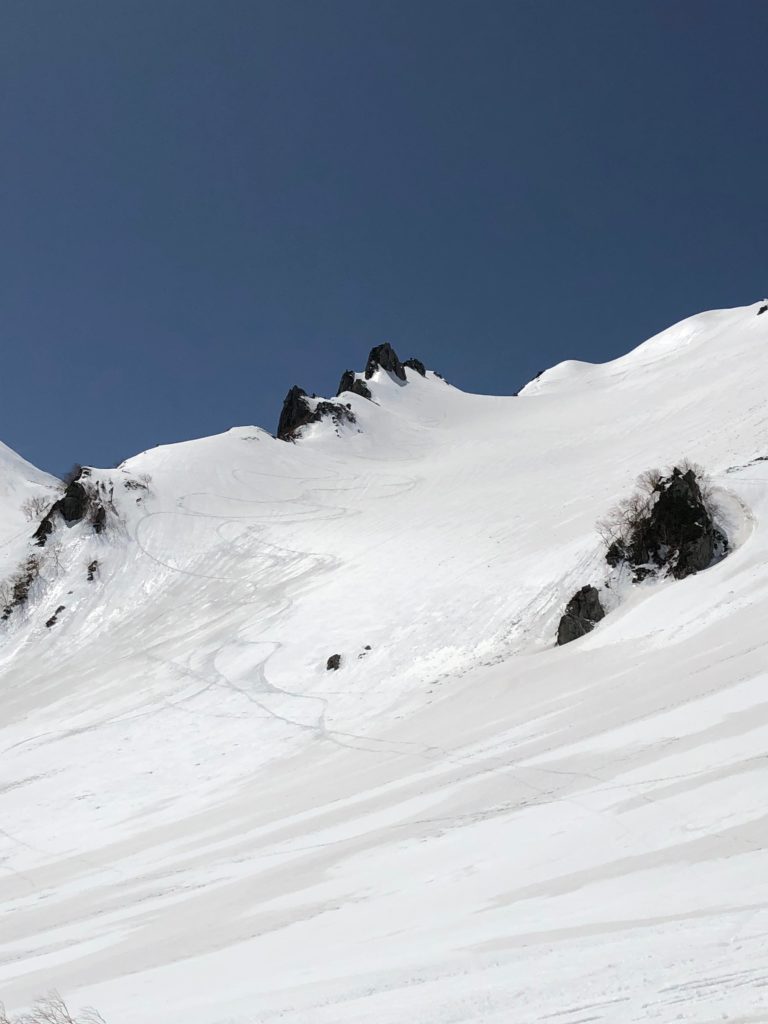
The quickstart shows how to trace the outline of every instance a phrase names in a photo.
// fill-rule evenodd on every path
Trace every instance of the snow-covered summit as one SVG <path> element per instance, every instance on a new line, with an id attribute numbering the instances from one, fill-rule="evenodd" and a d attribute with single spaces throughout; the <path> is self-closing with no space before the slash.
<path id="1" fill-rule="evenodd" d="M 765 1004 L 764 936 L 768 870 L 763 802 L 768 726 L 765 632 L 768 593 L 768 321 L 759 304 L 692 317 L 609 364 L 560 363 L 513 397 L 467 395 L 422 367 L 351 372 L 366 387 L 303 403 L 348 408 L 355 421 L 324 416 L 302 424 L 295 444 L 253 427 L 150 450 L 111 470 L 91 469 L 81 486 L 106 511 L 101 532 L 86 501 L 82 519 L 56 522 L 43 547 L 22 539 L 40 563 L 32 595 L 7 621 L 0 644 L 0 717 L 5 780 L 0 790 L 6 931 L 1 940 L 0 991 L 11 1006 L 53 987 L 100 1008 L 110 1024 L 164 1024 L 400 1022 L 619 1021 L 749 1015 Z M 586 636 L 561 649 L 554 646 L 558 620 L 573 590 L 602 576 L 606 555 L 595 525 L 646 469 L 673 466 L 686 457 L 710 473 L 729 557 L 694 576 L 639 585 Z"/>

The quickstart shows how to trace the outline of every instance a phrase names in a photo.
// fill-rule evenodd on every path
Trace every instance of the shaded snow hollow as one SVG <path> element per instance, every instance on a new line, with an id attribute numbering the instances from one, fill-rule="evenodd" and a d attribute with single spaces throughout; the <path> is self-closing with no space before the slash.
<path id="1" fill-rule="evenodd" d="M 467 395 L 428 372 L 407 372 L 407 387 L 381 368 L 365 381 L 372 399 L 346 392 L 356 429 L 313 422 L 289 445 L 254 427 L 152 450 L 90 478 L 114 503 L 115 521 L 99 536 L 84 522 L 58 526 L 43 551 L 48 560 L 33 601 L 6 625 L 0 650 L 0 727 L 2 731 L 0 992 L 11 1009 L 56 986 L 73 1005 L 96 1004 L 110 1024 L 401 1024 L 670 1021 L 767 1020 L 768 836 L 764 805 L 768 773 L 768 529 L 768 321 L 754 306 L 693 316 L 608 365 L 565 363 L 546 372 L 514 398 Z M 596 523 L 648 467 L 673 465 L 683 457 L 711 473 L 732 549 L 727 559 L 694 577 L 639 586 L 592 633 L 559 650 L 552 643 L 567 597 L 605 570 Z M 0 467 L 4 572 L 19 562 L 29 542 L 19 503 L 52 483 L 5 449 Z M 335 652 L 342 654 L 339 671 L 325 670 Z"/>

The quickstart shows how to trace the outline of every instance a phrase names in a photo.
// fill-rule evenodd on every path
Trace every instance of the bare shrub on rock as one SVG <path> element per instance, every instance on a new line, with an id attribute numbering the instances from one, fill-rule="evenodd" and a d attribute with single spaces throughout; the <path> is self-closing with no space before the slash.
<path id="1" fill-rule="evenodd" d="M 597 530 L 606 546 L 606 561 L 612 566 L 631 565 L 636 581 L 663 568 L 679 579 L 705 568 L 724 555 L 728 549 L 727 538 L 715 523 L 719 516 L 710 478 L 700 466 L 685 459 L 664 473 L 657 469 L 646 471 L 638 478 L 635 489 L 628 497 L 617 503 L 597 525 Z"/>

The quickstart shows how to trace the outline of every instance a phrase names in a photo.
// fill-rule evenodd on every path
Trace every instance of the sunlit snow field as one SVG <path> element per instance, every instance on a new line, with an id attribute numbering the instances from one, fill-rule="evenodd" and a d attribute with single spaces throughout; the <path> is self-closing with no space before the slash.
<path id="1" fill-rule="evenodd" d="M 11 1010 L 56 987 L 72 1005 L 94 1004 L 110 1024 L 491 1024 L 768 1021 L 768 320 L 755 305 L 694 316 L 605 366 L 564 362 L 509 399 L 465 394 L 436 376 L 409 371 L 405 386 L 380 370 L 371 382 L 373 402 L 348 393 L 357 425 L 313 424 L 295 445 L 253 427 L 149 451 L 93 477 L 113 488 L 120 519 L 99 537 L 84 524 L 59 529 L 46 547 L 43 580 L 26 610 L 13 616 L 0 637 L 0 994 Z M 670 466 L 685 457 L 709 471 L 732 551 L 723 562 L 687 580 L 637 585 L 591 634 L 561 649 L 553 646 L 558 620 L 573 591 L 605 576 L 604 549 L 594 525 L 647 468 Z M 0 460 L 1 568 L 7 576 L 30 549 L 20 502 L 53 482 L 5 449 Z M 343 655 L 338 673 L 324 667 L 334 652 Z M 148 476 L 148 490 L 124 486 Z"/>

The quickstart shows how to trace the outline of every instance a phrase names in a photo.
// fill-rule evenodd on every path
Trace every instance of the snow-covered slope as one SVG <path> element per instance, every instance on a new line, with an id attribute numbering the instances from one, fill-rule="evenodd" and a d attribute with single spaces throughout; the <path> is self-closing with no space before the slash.
<path id="1" fill-rule="evenodd" d="M 2 599 L 6 596 L 2 583 L 9 580 L 27 553 L 29 545 L 29 537 L 36 524 L 33 520 L 40 517 L 44 508 L 54 502 L 60 489 L 60 481 L 37 469 L 5 445 L 0 442 L 0 586 Z"/>
<path id="2" fill-rule="evenodd" d="M 768 779 L 768 321 L 757 305 L 693 316 L 610 364 L 563 363 L 511 398 L 468 395 L 430 374 L 407 370 L 407 384 L 381 369 L 368 381 L 373 401 L 345 392 L 356 424 L 309 424 L 294 445 L 252 427 L 147 452 L 91 479 L 113 502 L 106 532 L 60 523 L 43 550 L 44 580 L 34 598 L 8 621 L 0 647 L 2 922 L 0 926 L 0 991 L 12 1006 L 56 986 L 75 1003 L 92 1001 L 112 1024 L 493 1022 L 768 1020 L 768 835 L 763 796 Z M 563 649 L 552 644 L 567 597 L 605 571 L 596 523 L 644 470 L 685 458 L 698 461 L 711 473 L 732 551 L 723 562 L 687 580 L 643 584 L 591 634 Z M 325 670 L 334 653 L 343 655 L 339 672 Z"/>
<path id="3" fill-rule="evenodd" d="M 0 550 L 9 546 L 19 534 L 23 541 L 31 531 L 28 529 L 29 517 L 24 511 L 25 505 L 32 499 L 38 498 L 42 501 L 53 501 L 59 486 L 59 481 L 34 467 L 5 445 L 0 442 Z"/>

